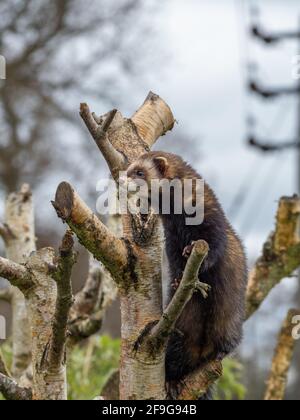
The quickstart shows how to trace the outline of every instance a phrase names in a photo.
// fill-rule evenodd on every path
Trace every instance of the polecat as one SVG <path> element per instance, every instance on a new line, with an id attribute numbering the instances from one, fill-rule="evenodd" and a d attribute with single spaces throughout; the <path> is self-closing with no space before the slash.
<path id="1" fill-rule="evenodd" d="M 176 384 L 180 384 L 186 375 L 209 362 L 217 359 L 221 360 L 235 350 L 242 340 L 242 328 L 245 317 L 245 296 L 247 281 L 247 267 L 245 254 L 241 242 L 228 221 L 212 189 L 205 182 L 204 193 L 204 219 L 202 223 L 197 225 L 186 225 L 187 216 L 183 207 L 181 214 L 177 214 L 171 194 L 171 209 L 170 214 L 161 214 L 166 240 L 166 251 L 169 263 L 170 280 L 169 289 L 170 300 L 174 292 L 174 286 L 182 277 L 187 260 L 187 254 L 193 241 L 204 240 L 209 244 L 210 251 L 200 270 L 201 281 L 211 285 L 211 290 L 206 300 L 199 292 L 195 292 L 192 298 L 185 308 L 177 323 L 176 328 L 169 342 L 166 357 L 166 380 L 171 385 L 171 396 L 175 396 Z M 192 179 L 190 180 L 202 179 L 195 170 L 176 155 L 162 152 L 151 152 L 142 156 L 128 168 L 127 177 L 132 182 L 146 181 L 149 190 L 151 190 L 151 181 L 155 179 L 181 180 Z"/>

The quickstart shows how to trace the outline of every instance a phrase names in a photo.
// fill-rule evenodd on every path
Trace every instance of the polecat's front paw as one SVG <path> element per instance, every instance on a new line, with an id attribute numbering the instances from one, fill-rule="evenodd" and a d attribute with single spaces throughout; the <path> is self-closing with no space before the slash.
<path id="1" fill-rule="evenodd" d="M 191 245 L 186 246 L 183 251 L 183 258 L 184 256 L 187 260 L 189 258 L 192 252 L 195 245 L 195 242 L 192 242 Z"/>
<path id="2" fill-rule="evenodd" d="M 196 286 L 196 290 L 198 290 L 202 295 L 204 299 L 207 299 L 212 288 L 211 286 L 205 283 L 198 281 L 197 280 Z"/>
<path id="3" fill-rule="evenodd" d="M 173 290 L 177 290 L 181 282 L 181 279 L 176 279 L 172 282 L 171 286 Z"/>

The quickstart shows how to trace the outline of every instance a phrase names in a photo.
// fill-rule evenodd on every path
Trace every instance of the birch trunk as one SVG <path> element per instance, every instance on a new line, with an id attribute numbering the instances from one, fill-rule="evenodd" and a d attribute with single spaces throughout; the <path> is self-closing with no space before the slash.
<path id="1" fill-rule="evenodd" d="M 153 325 L 160 319 L 163 310 L 162 305 L 162 281 L 161 277 L 162 267 L 162 241 L 163 235 L 159 221 L 157 218 L 155 230 L 149 244 L 144 244 L 143 248 L 135 247 L 135 251 L 136 265 L 135 269 L 136 279 L 133 278 L 131 283 L 126 291 L 121 291 L 121 314 L 122 326 L 121 330 L 122 346 L 120 372 L 120 400 L 136 400 L 141 399 L 148 400 L 152 399 L 157 400 L 162 400 L 166 398 L 165 383 L 165 352 L 158 351 L 153 353 L 150 356 L 148 351 L 140 351 L 138 342 L 147 327 Z M 125 235 L 131 236 L 129 232 L 125 230 Z"/>
<path id="2" fill-rule="evenodd" d="M 34 221 L 34 214 L 32 194 L 28 185 L 23 185 L 20 192 L 11 194 L 7 199 L 5 211 L 5 222 L 8 230 L 8 234 L 6 238 L 6 254 L 8 259 L 18 263 L 23 263 L 30 254 L 36 250 L 36 243 Z M 12 373 L 16 379 L 20 379 L 30 365 L 31 361 L 31 344 L 30 327 L 28 321 L 28 316 L 24 297 L 21 291 L 17 287 L 12 287 L 12 336 L 13 350 Z"/>

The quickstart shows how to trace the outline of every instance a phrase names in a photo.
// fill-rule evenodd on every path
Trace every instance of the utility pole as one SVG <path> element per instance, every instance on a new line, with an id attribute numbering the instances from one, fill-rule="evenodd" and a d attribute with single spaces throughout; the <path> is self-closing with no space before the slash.
<path id="1" fill-rule="evenodd" d="M 266 153 L 279 152 L 288 149 L 295 149 L 297 152 L 297 187 L 300 195 L 300 81 L 294 86 L 285 86 L 273 88 L 267 88 L 259 84 L 254 80 L 249 80 L 249 90 L 253 93 L 267 100 L 273 100 L 283 96 L 293 96 L 298 95 L 299 99 L 298 111 L 299 117 L 299 121 L 296 135 L 294 139 L 286 140 L 279 142 L 275 142 L 271 139 L 262 140 L 251 134 L 248 139 L 249 145 L 258 149 Z M 286 40 L 299 40 L 299 55 L 300 53 L 300 27 L 298 32 L 267 33 L 257 25 L 253 25 L 251 29 L 252 36 L 264 43 L 270 46 Z"/>
<path id="2" fill-rule="evenodd" d="M 266 88 L 260 85 L 254 80 L 249 80 L 249 90 L 253 93 L 267 100 L 274 100 L 285 95 L 298 97 L 297 111 L 298 119 L 298 125 L 296 134 L 294 139 L 286 139 L 281 142 L 276 142 L 271 139 L 260 139 L 255 135 L 249 135 L 248 141 L 249 145 L 258 149 L 265 153 L 281 152 L 288 149 L 294 149 L 296 153 L 296 163 L 297 189 L 300 196 L 300 79 L 294 86 L 284 86 L 273 88 Z M 294 41 L 298 41 L 299 45 L 298 52 L 300 56 L 300 18 L 299 20 L 299 30 L 294 32 L 274 33 L 267 33 L 257 24 L 252 26 L 251 31 L 253 37 L 267 45 L 271 46 L 287 40 Z M 298 375 L 297 380 L 294 388 L 300 390 L 300 378 L 299 363 L 298 361 L 296 367 Z M 297 292 L 295 298 L 298 306 L 300 302 L 300 270 L 298 274 L 299 283 Z M 300 355 L 298 350 L 296 360 L 300 360 Z"/>

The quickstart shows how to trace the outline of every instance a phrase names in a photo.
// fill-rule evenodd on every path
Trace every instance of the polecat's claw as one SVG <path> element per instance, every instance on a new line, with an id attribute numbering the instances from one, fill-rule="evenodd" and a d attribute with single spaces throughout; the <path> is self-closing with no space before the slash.
<path id="1" fill-rule="evenodd" d="M 186 246 L 183 251 L 183 257 L 187 258 L 187 260 L 190 256 L 192 252 L 195 245 L 195 242 L 192 242 L 191 245 Z"/>
<path id="2" fill-rule="evenodd" d="M 206 299 L 208 298 L 208 295 L 211 290 L 211 286 L 205 283 L 198 281 L 196 284 L 196 290 L 197 290 L 201 293 L 205 300 Z"/>

